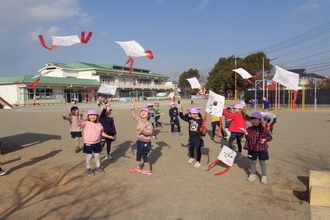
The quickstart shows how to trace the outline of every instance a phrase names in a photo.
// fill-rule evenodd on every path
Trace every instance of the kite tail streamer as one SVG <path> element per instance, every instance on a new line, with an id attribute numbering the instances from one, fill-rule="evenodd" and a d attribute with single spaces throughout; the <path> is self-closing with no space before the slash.
<path id="1" fill-rule="evenodd" d="M 255 85 L 254 82 L 249 79 L 245 79 L 248 83 L 254 86 Z"/>
<path id="2" fill-rule="evenodd" d="M 44 39 L 42 35 L 38 35 L 39 39 L 40 42 L 43 47 L 49 50 L 53 50 L 57 48 L 57 46 L 56 45 L 52 45 L 52 47 L 47 47 L 45 43 Z"/>
<path id="3" fill-rule="evenodd" d="M 219 117 L 220 121 L 219 119 L 219 126 L 216 136 L 219 137 L 220 137 L 221 133 L 222 128 L 223 130 L 222 125 L 222 117 Z"/>
<path id="4" fill-rule="evenodd" d="M 202 122 L 202 127 L 201 125 L 200 132 L 203 134 L 201 135 L 205 135 L 207 131 L 207 113 L 205 110 L 204 118 Z"/>
<path id="5" fill-rule="evenodd" d="M 150 59 L 153 59 L 154 57 L 153 52 L 149 50 L 145 50 L 145 53 L 149 55 L 146 56 Z"/>
<path id="6" fill-rule="evenodd" d="M 208 165 L 207 169 L 205 170 L 208 171 L 215 166 L 216 163 L 220 161 L 221 160 L 217 159 L 215 161 Z"/>
<path id="7" fill-rule="evenodd" d="M 34 88 L 40 81 L 40 76 L 38 79 L 33 82 L 33 83 L 29 85 L 30 88 Z"/>
<path id="8" fill-rule="evenodd" d="M 254 78 L 259 78 L 261 74 L 261 72 L 257 73 L 253 76 L 251 77 Z"/>
<path id="9" fill-rule="evenodd" d="M 93 34 L 93 32 L 88 32 L 88 34 L 86 38 L 85 39 L 85 34 L 86 32 L 85 31 L 81 31 L 81 43 L 83 44 L 87 44 L 92 36 Z"/>
<path id="10" fill-rule="evenodd" d="M 233 167 L 231 166 L 228 167 L 222 171 L 219 172 L 213 175 L 221 175 L 225 173 L 231 169 Z"/>
<path id="11" fill-rule="evenodd" d="M 129 67 L 129 77 L 132 77 L 132 75 L 131 75 L 133 70 L 134 60 L 133 58 L 129 56 L 129 58 L 125 64 L 125 65 L 129 63 L 130 64 Z"/>

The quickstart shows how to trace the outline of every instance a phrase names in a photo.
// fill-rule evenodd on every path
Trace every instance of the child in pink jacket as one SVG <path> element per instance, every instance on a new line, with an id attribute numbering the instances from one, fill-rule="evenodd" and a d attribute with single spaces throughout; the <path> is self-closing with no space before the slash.
<path id="1" fill-rule="evenodd" d="M 83 153 L 87 153 L 86 160 L 86 171 L 87 175 L 92 176 L 94 175 L 94 171 L 91 168 L 91 160 L 94 154 L 95 161 L 96 165 L 96 167 L 95 171 L 101 173 L 105 173 L 100 163 L 100 153 L 102 149 L 100 141 L 102 136 L 112 139 L 115 137 L 111 136 L 110 136 L 105 133 L 104 134 L 103 126 L 98 121 L 98 112 L 95 110 L 89 110 L 87 114 L 87 120 L 89 121 L 83 121 L 79 117 L 77 120 L 77 125 L 83 129 L 84 131 L 84 142 Z"/>

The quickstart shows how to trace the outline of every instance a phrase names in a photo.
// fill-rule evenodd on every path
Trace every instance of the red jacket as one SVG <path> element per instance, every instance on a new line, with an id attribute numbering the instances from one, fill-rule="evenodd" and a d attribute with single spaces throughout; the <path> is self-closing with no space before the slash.
<path id="1" fill-rule="evenodd" d="M 246 122 L 244 118 L 242 113 L 231 113 L 224 109 L 223 111 L 223 115 L 228 118 L 232 120 L 228 129 L 231 132 L 242 133 L 246 133 L 238 128 L 242 127 L 240 128 L 246 128 Z"/>

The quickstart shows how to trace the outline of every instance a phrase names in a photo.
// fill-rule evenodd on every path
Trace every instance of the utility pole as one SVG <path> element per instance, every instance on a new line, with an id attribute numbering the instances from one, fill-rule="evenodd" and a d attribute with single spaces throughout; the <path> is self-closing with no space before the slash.
<path id="1" fill-rule="evenodd" d="M 266 97 L 265 96 L 265 76 L 264 78 L 265 74 L 264 65 L 265 67 L 264 60 L 264 56 L 262 60 L 262 67 L 263 65 L 262 69 L 263 67 L 262 72 L 262 98 Z"/>
<path id="2" fill-rule="evenodd" d="M 237 99 L 237 74 L 235 71 L 235 85 L 234 98 L 236 102 Z M 237 64 L 236 55 L 235 58 L 235 69 L 237 69 Z"/>

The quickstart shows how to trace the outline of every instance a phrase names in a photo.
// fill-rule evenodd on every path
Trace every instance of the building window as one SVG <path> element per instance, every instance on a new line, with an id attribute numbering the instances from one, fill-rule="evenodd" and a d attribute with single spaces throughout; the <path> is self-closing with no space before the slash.
<path id="1" fill-rule="evenodd" d="M 114 76 L 102 75 L 100 75 L 100 82 L 114 82 L 115 80 Z"/>

